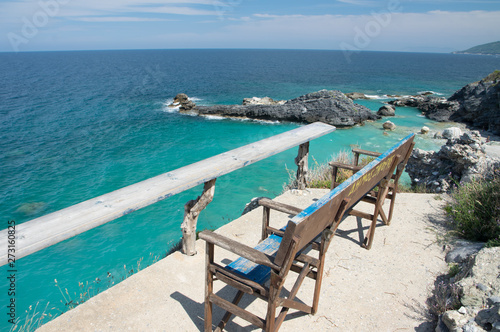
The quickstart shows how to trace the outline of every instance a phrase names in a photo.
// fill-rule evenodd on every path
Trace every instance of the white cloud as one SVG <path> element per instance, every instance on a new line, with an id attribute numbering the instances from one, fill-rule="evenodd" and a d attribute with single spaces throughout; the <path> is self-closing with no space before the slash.
<path id="1" fill-rule="evenodd" d="M 303 15 L 279 15 L 261 14 L 254 14 L 253 16 L 258 18 L 273 19 L 292 18 L 304 18 L 308 16 Z"/>
<path id="2" fill-rule="evenodd" d="M 150 7 L 134 8 L 134 11 L 145 13 L 167 14 L 188 15 L 204 15 L 212 16 L 220 14 L 216 10 L 204 10 L 196 9 L 189 7 L 164 6 L 163 6 L 159 7 Z"/>
<path id="3" fill-rule="evenodd" d="M 74 18 L 72 19 L 76 21 L 89 22 L 146 22 L 165 21 L 169 21 L 165 19 L 151 18 L 129 17 L 109 17 L 99 16 L 95 16 L 93 17 L 80 17 Z"/>
<path id="4" fill-rule="evenodd" d="M 354 5 L 365 6 L 374 6 L 380 4 L 380 1 L 366 0 L 337 0 L 338 2 L 350 4 Z"/>
<path id="5" fill-rule="evenodd" d="M 219 15 L 216 9 L 217 6 L 225 6 L 225 3 L 218 0 L 109 0 L 72 0 L 63 5 L 63 1 L 56 0 L 52 1 L 24 1 L 8 1 L 0 2 L 0 21 L 5 24 L 10 23 L 19 23 L 24 17 L 31 18 L 36 12 L 43 11 L 42 3 L 52 4 L 49 9 L 57 13 L 53 16 L 64 17 L 80 16 L 84 17 L 91 16 L 116 16 L 122 14 L 126 17 L 141 16 L 133 14 L 146 13 L 171 14 L 174 15 Z"/>
<path id="6" fill-rule="evenodd" d="M 243 13 L 241 17 L 230 15 L 221 19 L 225 6 L 233 0 L 222 0 L 215 2 L 211 0 L 151 0 L 147 2 L 138 0 L 70 0 L 67 5 L 60 5 L 58 14 L 52 17 L 46 29 L 52 28 L 60 37 L 62 50 L 71 44 L 80 45 L 71 33 L 71 27 L 78 28 L 85 27 L 86 31 L 80 34 L 82 42 L 92 46 L 92 41 L 98 39 L 104 46 L 106 38 L 129 48 L 181 48 L 185 47 L 258 48 L 291 48 L 338 49 L 347 44 L 359 49 L 397 51 L 450 51 L 464 49 L 479 44 L 499 40 L 500 12 L 475 11 L 465 12 L 433 11 L 422 13 L 387 13 L 378 18 L 370 14 L 356 15 L 275 15 L 264 13 Z M 30 19 L 40 8 L 37 1 L 21 1 L 0 3 L 0 30 L 5 34 L 11 31 L 20 33 L 23 17 Z M 112 28 L 114 35 L 109 35 L 93 30 L 86 24 L 78 24 L 73 21 L 96 22 L 138 22 L 132 29 L 141 28 L 141 40 Z M 204 24 L 164 24 L 164 30 L 148 30 L 150 25 L 139 22 L 168 21 L 181 18 L 171 15 L 202 17 Z M 37 46 L 43 44 L 44 33 L 41 29 L 36 42 Z M 337 0 L 345 3 L 360 4 L 368 0 Z M 368 35 L 366 40 L 361 40 L 360 34 Z"/>
<path id="7" fill-rule="evenodd" d="M 229 25 L 223 30 L 211 35 L 214 39 L 231 41 L 235 43 L 243 39 L 248 47 L 270 47 L 274 45 L 285 48 L 305 48 L 338 49 L 342 43 L 349 44 L 356 46 L 356 35 L 363 34 L 369 39 L 356 48 L 366 50 L 387 50 L 402 51 L 411 49 L 416 46 L 422 49 L 436 48 L 453 50 L 484 42 L 498 40 L 498 31 L 500 31 L 500 11 L 494 12 L 479 11 L 461 12 L 432 11 L 425 13 L 391 13 L 385 12 L 386 16 L 379 17 L 380 22 L 372 15 L 316 15 L 312 16 L 298 15 L 280 15 L 254 14 L 251 21 Z"/>

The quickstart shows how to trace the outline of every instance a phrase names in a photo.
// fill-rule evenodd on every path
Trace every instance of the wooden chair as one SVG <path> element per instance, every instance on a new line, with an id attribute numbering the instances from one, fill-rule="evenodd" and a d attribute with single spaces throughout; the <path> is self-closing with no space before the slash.
<path id="1" fill-rule="evenodd" d="M 374 214 L 369 214 L 353 209 L 349 210 L 349 214 L 365 219 L 371 220 L 374 225 L 379 215 L 384 223 L 389 226 L 392 219 L 395 201 L 398 189 L 399 180 L 403 172 L 415 144 L 412 135 L 412 140 L 407 151 L 404 152 L 404 157 L 400 160 L 390 178 L 384 178 L 376 185 L 377 189 L 372 187 L 361 200 L 368 203 L 375 205 Z M 359 149 L 353 149 L 354 160 L 352 165 L 338 162 L 330 162 L 329 164 L 332 168 L 332 177 L 331 190 L 340 185 L 337 181 L 338 169 L 346 169 L 356 173 L 364 167 L 359 165 L 360 159 L 360 155 L 366 155 L 372 157 L 379 157 L 382 153 Z M 370 249 L 373 236 L 374 228 L 369 231 L 363 243 L 364 248 Z M 390 203 L 388 214 L 386 214 L 382 206 L 386 198 Z"/>
<path id="2" fill-rule="evenodd" d="M 205 331 L 212 331 L 212 304 L 215 304 L 227 311 L 215 331 L 221 331 L 230 318 L 234 314 L 267 331 L 277 331 L 284 320 L 290 308 L 313 314 L 317 311 L 321 286 L 326 251 L 347 207 L 347 200 L 342 200 L 340 196 L 336 196 L 327 204 L 309 214 L 303 212 L 289 222 L 281 231 L 283 236 L 271 235 L 254 248 L 245 245 L 209 231 L 204 231 L 200 233 L 199 237 L 207 242 L 206 251 L 206 262 Z M 267 302 L 267 314 L 264 319 L 237 306 L 245 292 Z M 315 289 L 311 307 L 295 300 L 297 294 L 302 283 L 307 276 L 315 281 Z M 213 280 L 220 280 L 238 290 L 234 300 L 230 302 L 213 293 Z M 237 254 L 241 257 L 224 267 L 214 262 L 214 245 Z M 295 283 L 287 296 L 282 295 L 284 284 L 290 272 L 296 273 Z M 307 248 L 318 252 L 317 258 L 305 253 Z M 276 309 L 282 307 L 280 313 L 276 316 Z M 269 286 L 265 285 L 270 280 Z"/>
<path id="3" fill-rule="evenodd" d="M 262 199 L 261 204 L 265 206 L 262 235 L 263 241 L 253 248 L 210 231 L 204 231 L 199 234 L 200 238 L 206 241 L 205 327 L 205 331 L 212 331 L 212 308 L 213 303 L 227 311 L 215 331 L 222 331 L 232 315 L 236 315 L 267 331 L 277 331 L 291 308 L 310 314 L 317 313 L 326 252 L 337 229 L 347 211 L 376 186 L 380 186 L 383 180 L 389 181 L 397 166 L 412 146 L 413 134 L 404 139 L 307 208 L 303 210 L 287 205 Z M 266 316 L 262 318 L 238 306 L 245 292 L 267 302 Z M 302 283 L 306 277 L 315 280 L 313 299 L 310 306 L 295 299 Z M 297 213 L 282 229 L 269 227 L 269 212 L 271 208 L 293 215 Z M 218 280 L 238 290 L 231 303 L 214 293 L 213 283 Z M 214 258 L 216 245 L 241 257 L 225 266 L 216 263 Z M 288 295 L 283 290 L 285 281 L 292 273 L 295 278 L 295 282 Z M 373 221 L 368 232 L 367 244 L 371 245 L 375 225 Z M 386 194 L 377 195 L 376 210 L 382 203 Z M 281 308 L 280 312 L 276 315 L 277 308 Z"/>

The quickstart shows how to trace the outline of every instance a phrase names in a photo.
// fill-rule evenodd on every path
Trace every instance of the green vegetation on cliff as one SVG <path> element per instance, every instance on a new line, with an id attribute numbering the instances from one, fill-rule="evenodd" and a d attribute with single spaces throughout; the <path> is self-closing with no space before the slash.
<path id="1" fill-rule="evenodd" d="M 462 54 L 475 54 L 496 55 L 500 55 L 500 41 L 496 41 L 498 42 L 495 42 L 479 45 L 468 49 L 464 51 L 458 51 L 453 53 Z"/>
<path id="2" fill-rule="evenodd" d="M 487 246 L 500 246 L 500 171 L 496 170 L 493 180 L 476 180 L 469 183 L 459 185 L 451 194 L 453 200 L 445 209 L 447 213 L 453 220 L 451 225 L 456 231 L 459 236 L 472 241 L 480 241 L 487 242 Z"/>

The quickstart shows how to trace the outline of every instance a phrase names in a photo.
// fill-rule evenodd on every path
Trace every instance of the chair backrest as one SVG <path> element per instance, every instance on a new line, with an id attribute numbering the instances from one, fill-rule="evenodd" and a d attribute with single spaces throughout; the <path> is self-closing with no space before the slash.
<path id="1" fill-rule="evenodd" d="M 415 134 L 411 134 L 400 141 L 384 153 L 368 164 L 362 169 L 297 215 L 289 221 L 279 249 L 275 257 L 275 264 L 279 266 L 283 264 L 293 238 L 298 239 L 297 250 L 301 250 L 306 246 L 326 228 L 331 225 L 339 209 L 343 200 L 348 200 L 347 208 L 354 205 L 380 182 L 384 178 L 390 179 L 396 167 L 407 160 L 412 148 Z"/>

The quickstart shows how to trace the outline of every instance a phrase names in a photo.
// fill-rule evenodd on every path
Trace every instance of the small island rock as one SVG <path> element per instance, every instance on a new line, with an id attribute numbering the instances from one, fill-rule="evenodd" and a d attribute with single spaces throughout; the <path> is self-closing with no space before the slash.
<path id="1" fill-rule="evenodd" d="M 396 125 L 392 122 L 391 121 L 387 121 L 383 124 L 383 128 L 386 130 L 390 130 L 392 131 L 396 129 Z"/>
<path id="2" fill-rule="evenodd" d="M 187 112 L 192 110 L 196 105 L 193 101 L 189 100 L 189 98 L 186 94 L 182 93 L 180 93 L 175 96 L 173 101 L 172 104 L 168 105 L 168 107 L 172 108 L 179 107 L 180 110 L 183 111 Z"/>
<path id="3" fill-rule="evenodd" d="M 380 107 L 377 113 L 377 115 L 382 116 L 395 116 L 395 109 L 393 106 L 389 105 L 385 105 L 381 107 Z"/>
<path id="4" fill-rule="evenodd" d="M 370 99 L 365 94 L 357 92 L 352 92 L 351 93 L 347 93 L 344 95 L 352 100 L 361 99 Z"/>
<path id="5" fill-rule="evenodd" d="M 319 121 L 339 127 L 350 127 L 368 120 L 375 120 L 379 118 L 376 114 L 366 107 L 355 103 L 341 92 L 334 90 L 321 90 L 321 91 L 310 93 L 287 101 L 283 104 L 261 105 L 262 104 L 240 105 L 225 105 L 203 106 L 198 105 L 188 113 L 205 116 L 212 115 L 233 118 L 246 118 L 262 120 L 283 121 L 310 123 Z M 179 111 L 183 112 L 182 107 Z"/>

